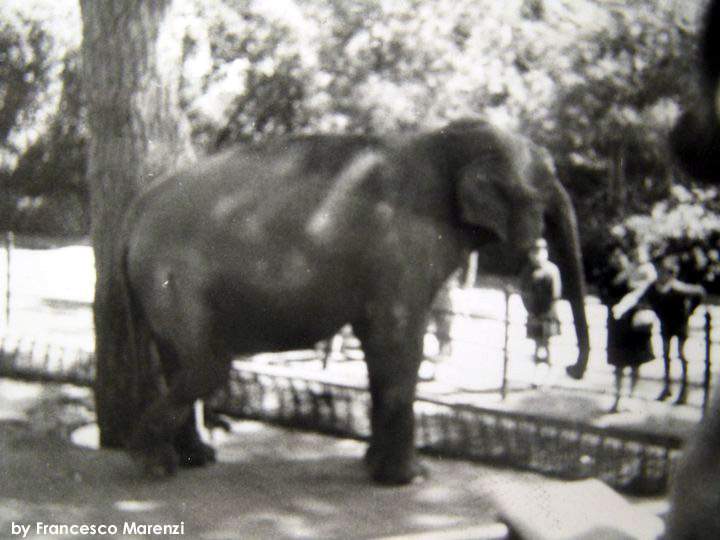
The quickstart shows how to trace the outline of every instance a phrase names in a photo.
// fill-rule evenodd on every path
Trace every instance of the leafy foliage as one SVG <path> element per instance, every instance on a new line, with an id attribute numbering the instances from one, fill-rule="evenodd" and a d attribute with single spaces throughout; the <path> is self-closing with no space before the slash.
<path id="1" fill-rule="evenodd" d="M 654 205 L 649 213 L 631 215 L 612 229 L 611 234 L 620 244 L 641 243 L 649 246 L 652 254 L 658 257 L 668 253 L 679 254 L 681 263 L 681 277 L 690 282 L 703 283 L 714 294 L 720 293 L 720 200 L 716 189 L 689 189 L 677 184 L 671 191 L 671 195 Z"/>
<path id="2" fill-rule="evenodd" d="M 242 2 L 244 36 L 262 35 L 261 43 L 245 37 L 226 59 L 244 59 L 243 91 L 238 92 L 231 119 L 220 131 L 224 141 L 298 130 L 385 131 L 433 127 L 460 116 L 482 113 L 529 134 L 538 142 L 552 149 L 561 178 L 571 191 L 579 213 L 589 270 L 607 258 L 603 247 L 611 229 L 629 216 L 650 211 L 657 202 L 671 196 L 671 187 L 688 179 L 678 178 L 668 156 L 665 139 L 681 105 L 689 99 L 694 31 L 676 3 L 641 0 L 626 3 L 517 1 L 503 3 L 454 0 L 398 2 L 326 2 L 298 0 L 291 18 L 260 16 L 253 2 Z M 223 33 L 211 32 L 217 40 Z"/>
<path id="3" fill-rule="evenodd" d="M 86 165 L 86 137 L 83 119 L 83 105 L 80 99 L 81 94 L 79 57 L 76 51 L 66 57 L 61 75 L 62 91 L 57 112 L 51 120 L 46 133 L 26 148 L 20 157 L 15 168 L 7 179 L 5 188 L 16 195 L 18 204 L 14 210 L 6 213 L 3 218 L 14 228 L 20 230 L 32 228 L 46 234 L 81 235 L 89 229 L 89 217 L 88 213 L 89 195 L 85 179 Z"/>
<path id="4" fill-rule="evenodd" d="M 606 258 L 605 246 L 617 231 L 633 236 L 638 215 L 653 219 L 660 208 L 677 211 L 677 186 L 684 185 L 693 194 L 689 180 L 679 175 L 668 159 L 667 131 L 691 93 L 696 16 L 705 1 L 641 0 L 618 2 L 607 0 L 510 0 L 501 3 L 490 0 L 273 0 L 185 0 L 183 97 L 197 146 L 209 153 L 231 142 L 301 131 L 382 132 L 435 127 L 460 116 L 483 114 L 498 122 L 526 133 L 553 153 L 561 180 L 566 184 L 582 217 L 580 225 L 589 273 Z M 28 141 L 37 140 L 42 132 L 43 143 L 15 145 L 15 161 L 6 168 L 13 184 L 34 195 L 77 187 L 83 165 L 78 153 L 83 144 L 82 102 L 71 105 L 66 100 L 77 91 L 60 92 L 51 120 L 31 122 L 32 105 L 47 85 L 72 88 L 70 80 L 62 79 L 64 57 L 50 54 L 53 41 L 72 43 L 55 35 L 47 19 L 20 24 L 14 19 L 0 26 L 0 38 L 23 46 L 23 70 L 35 69 L 21 113 L 0 116 L 15 131 L 35 134 Z M 685 234 L 710 238 L 715 226 L 701 219 L 700 229 Z M 654 242 L 660 250 L 680 228 L 657 228 L 668 238 Z M 0 130 L 2 149 L 11 148 L 13 139 Z M 691 205 L 709 207 L 707 199 Z"/>
<path id="5" fill-rule="evenodd" d="M 73 22 L 72 14 L 78 12 L 65 6 L 37 5 L 40 9 L 37 14 L 26 6 L 9 1 L 0 19 L 0 79 L 4 83 L 0 88 L 0 193 L 2 197 L 0 227 L 51 234 L 78 235 L 88 231 L 87 211 L 88 199 L 84 176 L 84 143 L 81 94 L 77 56 L 78 36 L 72 35 L 79 30 L 79 18 Z M 58 18 L 64 19 L 63 24 L 57 25 Z"/>
<path id="6" fill-rule="evenodd" d="M 12 162 L 21 144 L 17 139 L 19 135 L 17 127 L 31 123 L 39 109 L 38 100 L 47 88 L 50 76 L 50 64 L 47 53 L 52 46 L 52 38 L 38 22 L 17 17 L 0 21 L 0 80 L 4 81 L 0 89 L 0 147 L 2 162 Z"/>

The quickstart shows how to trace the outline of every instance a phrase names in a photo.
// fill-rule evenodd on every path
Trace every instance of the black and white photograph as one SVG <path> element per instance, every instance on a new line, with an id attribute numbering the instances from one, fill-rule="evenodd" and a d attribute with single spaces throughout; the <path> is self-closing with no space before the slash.
<path id="1" fill-rule="evenodd" d="M 0 0 L 0 539 L 92 538 L 476 540 L 715 540 L 720 534 L 720 0 Z"/>

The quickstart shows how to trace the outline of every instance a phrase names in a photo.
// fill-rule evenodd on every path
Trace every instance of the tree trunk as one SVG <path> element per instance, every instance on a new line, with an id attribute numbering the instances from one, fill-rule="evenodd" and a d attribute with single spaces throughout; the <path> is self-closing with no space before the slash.
<path id="1" fill-rule="evenodd" d="M 625 162 L 626 146 L 624 142 L 620 142 L 613 157 L 612 168 L 610 176 L 609 205 L 614 216 L 624 216 L 627 199 L 627 180 L 625 172 Z"/>
<path id="2" fill-rule="evenodd" d="M 94 302 L 96 368 L 95 397 L 101 445 L 107 447 L 122 446 L 138 413 L 136 400 L 129 398 L 151 389 L 142 389 L 128 376 L 126 360 L 128 334 L 114 254 L 114 247 L 126 209 L 137 191 L 168 170 L 193 159 L 187 123 L 180 110 L 178 93 L 182 62 L 182 37 L 173 24 L 175 3 L 171 0 L 80 0 L 83 25 L 83 72 L 89 131 L 88 182 L 90 187 L 92 234 L 97 278 Z"/>

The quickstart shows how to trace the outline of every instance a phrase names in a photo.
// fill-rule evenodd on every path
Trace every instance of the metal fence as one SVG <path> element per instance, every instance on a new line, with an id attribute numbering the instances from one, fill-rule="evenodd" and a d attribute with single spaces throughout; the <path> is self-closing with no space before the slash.
<path id="1" fill-rule="evenodd" d="M 483 351 L 477 357 L 487 357 L 489 351 L 498 363 L 502 363 L 502 378 L 497 387 L 503 397 L 511 386 L 518 387 L 515 366 L 520 363 L 531 364 L 531 348 L 521 346 L 525 340 L 525 314 L 511 308 L 512 296 L 516 302 L 520 302 L 519 297 L 504 290 L 504 308 L 496 313 L 475 312 L 465 307 L 458 310 L 455 306 L 434 307 L 432 319 L 467 320 L 469 325 L 495 323 L 493 330 L 495 337 L 493 344 L 483 343 Z M 720 374 L 720 366 L 714 360 L 720 353 L 720 326 L 715 322 L 720 320 L 720 299 L 712 297 L 699 307 L 690 319 L 688 337 L 684 347 L 688 361 L 688 389 L 697 396 L 687 404 L 705 409 L 714 390 L 714 383 Z M 607 365 L 605 358 L 607 308 L 596 301 L 587 307 L 591 338 L 591 361 L 588 365 L 589 376 L 581 389 L 585 392 L 611 393 L 615 391 L 613 380 L 613 368 Z M 663 381 L 662 343 L 659 335 L 654 335 L 653 340 L 657 358 L 653 361 L 643 365 L 639 379 L 658 389 L 654 393 L 645 395 L 639 392 L 634 396 L 649 401 L 654 400 Z M 566 304 L 561 335 L 553 348 L 560 358 L 560 363 L 573 361 L 577 351 L 569 305 Z M 457 335 L 446 321 L 444 328 L 435 331 L 439 341 L 446 341 L 454 346 L 477 342 L 477 335 Z M 680 383 L 680 365 L 674 365 L 671 382 L 674 386 Z M 671 363 L 677 358 L 679 343 L 675 339 L 671 346 Z M 562 379 L 552 384 L 564 386 Z M 501 293 L 501 285 L 496 283 L 497 292 Z M 463 290 L 460 294 L 470 294 Z M 567 388 L 576 388 L 566 384 Z"/>
<path id="2" fill-rule="evenodd" d="M 615 427 L 603 428 L 556 418 L 487 408 L 420 394 L 416 402 L 418 448 L 428 453 L 493 463 L 535 471 L 565 478 L 596 477 L 621 490 L 637 493 L 657 493 L 665 489 L 681 450 L 682 441 L 675 437 L 645 434 Z M 232 369 L 229 386 L 213 401 L 219 411 L 236 417 L 257 419 L 295 427 L 362 439 L 369 434 L 368 412 L 369 398 L 364 379 L 350 383 L 326 380 L 291 367 L 241 363 Z M 6 335 L 0 338 L 0 376 L 24 379 L 90 385 L 94 378 L 94 359 L 92 352 L 71 346 L 64 347 L 30 338 L 19 338 Z M 510 318 L 509 298 L 506 294 L 500 314 L 451 311 L 450 316 L 465 318 L 474 323 L 488 325 L 492 340 L 473 345 L 471 336 L 451 332 L 447 336 L 457 346 L 469 345 L 480 346 L 485 360 L 480 369 L 487 369 L 489 357 L 501 361 L 502 382 L 494 391 L 507 389 L 516 355 L 509 353 L 524 335 L 523 320 Z M 712 350 L 718 344 L 717 330 L 708 314 L 702 328 L 693 329 L 705 335 L 705 380 L 694 382 L 709 391 Z"/>
<path id="3" fill-rule="evenodd" d="M 539 472 L 547 475 L 570 479 L 597 477 L 620 490 L 638 494 L 660 493 L 665 489 L 681 451 L 682 441 L 675 437 L 645 434 L 618 428 L 601 428 L 562 419 L 454 403 L 420 395 L 416 401 L 417 447 L 428 454 L 473 460 Z M 364 385 L 322 381 L 300 374 L 296 368 L 243 364 L 232 369 L 229 384 L 211 403 L 217 411 L 238 418 L 256 419 L 291 427 L 365 440 L 369 434 L 368 408 L 369 396 Z M 94 362 L 91 354 L 44 345 L 28 340 L 4 340 L 1 344 L 0 375 L 24 379 L 91 385 L 93 380 Z"/>
<path id="4" fill-rule="evenodd" d="M 0 336 L 0 376 L 22 380 L 73 384 L 81 386 L 91 386 L 94 380 L 95 372 L 94 354 L 77 348 L 68 348 L 45 342 L 29 337 L 6 336 Z"/>
<path id="5" fill-rule="evenodd" d="M 20 335 L 41 336 L 55 343 L 93 350 L 91 305 L 93 280 L 91 247 L 87 246 L 70 246 L 50 250 L 13 248 L 11 237 L 6 240 L 5 253 L 0 255 L 0 285 L 5 298 L 3 327 L 9 332 Z M 475 379 L 492 380 L 496 390 L 502 392 L 527 385 L 526 372 L 531 366 L 531 348 L 525 334 L 525 323 L 522 305 L 518 296 L 502 291 L 502 282 L 487 283 L 493 290 L 455 290 L 460 301 L 438 305 L 434 311 L 434 320 L 451 319 L 462 324 L 437 329 L 438 339 L 450 341 L 452 349 L 458 349 L 467 360 L 462 366 L 468 370 L 467 382 Z M 694 354 L 690 366 L 691 405 L 701 406 L 711 392 L 711 384 L 719 374 L 718 363 L 710 361 L 720 353 L 720 327 L 713 323 L 720 315 L 720 307 L 713 305 L 701 307 L 699 311 L 713 316 L 695 316 L 691 330 L 691 343 Z M 602 355 L 604 346 L 604 307 L 589 302 L 588 309 L 593 353 L 581 391 L 606 393 L 613 392 L 612 369 L 608 367 Z M 575 353 L 574 333 L 568 307 L 561 337 L 554 338 L 553 360 L 559 366 Z M 643 365 L 640 381 L 648 381 L 650 385 L 640 385 L 636 397 L 653 400 L 659 391 L 652 388 L 652 384 L 659 385 L 662 380 L 662 360 Z M 27 239 L 19 239 L 18 244 L 33 247 L 46 246 L 34 238 L 29 245 Z M 679 366 L 675 364 L 673 382 L 677 383 Z M 438 362 L 447 363 L 441 354 Z"/>
<path id="6" fill-rule="evenodd" d="M 640 433 L 619 428 L 601 428 L 562 419 L 447 402 L 419 395 L 415 406 L 417 426 L 416 442 L 421 451 L 434 455 L 474 460 L 538 472 L 552 476 L 570 479 L 597 477 L 620 490 L 640 494 L 661 493 L 666 487 L 680 453 L 682 441 L 675 437 Z M 368 414 L 369 398 L 365 387 L 319 381 L 277 368 L 243 366 L 232 371 L 230 385 L 214 403 L 218 410 L 236 417 L 256 419 L 288 426 L 365 440 L 369 434 Z"/>

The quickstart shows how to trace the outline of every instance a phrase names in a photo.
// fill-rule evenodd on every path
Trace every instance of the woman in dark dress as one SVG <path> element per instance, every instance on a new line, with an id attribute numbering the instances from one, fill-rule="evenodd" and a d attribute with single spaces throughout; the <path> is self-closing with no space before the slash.
<path id="1" fill-rule="evenodd" d="M 653 321 L 646 316 L 638 316 L 645 308 L 638 302 L 648 286 L 643 282 L 634 282 L 630 279 L 631 263 L 620 247 L 616 247 L 610 257 L 608 272 L 601 281 L 599 293 L 602 302 L 613 309 L 609 310 L 607 322 L 607 362 L 615 368 L 615 401 L 609 412 L 618 412 L 625 369 L 629 367 L 631 374 L 630 396 L 632 396 L 639 378 L 639 367 L 654 358 L 652 346 Z M 626 300 L 632 291 L 638 294 L 636 303 L 626 309 L 616 309 L 622 300 Z M 630 288 L 631 281 L 636 288 Z"/>

